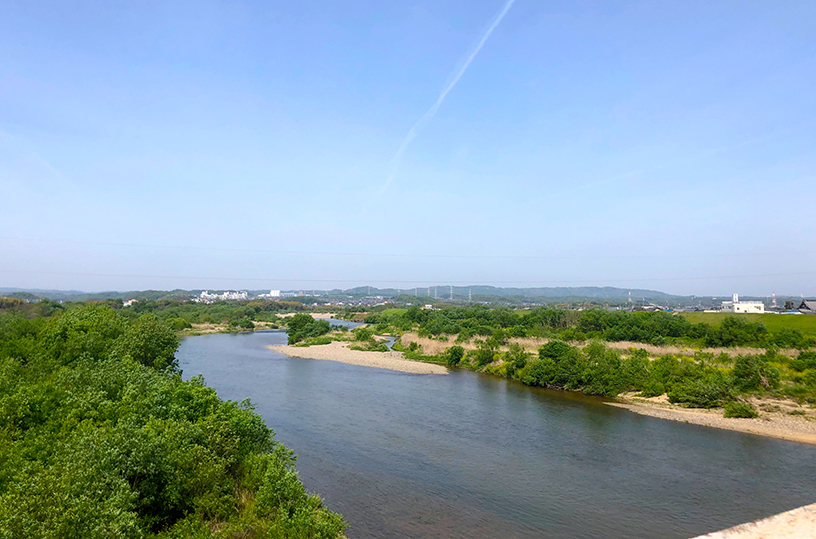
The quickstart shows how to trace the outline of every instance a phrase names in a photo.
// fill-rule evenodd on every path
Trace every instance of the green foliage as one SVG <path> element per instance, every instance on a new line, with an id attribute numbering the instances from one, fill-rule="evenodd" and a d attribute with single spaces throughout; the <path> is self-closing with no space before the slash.
<path id="1" fill-rule="evenodd" d="M 795 371 L 802 372 L 808 369 L 816 369 L 816 352 L 809 351 L 811 352 L 801 352 L 796 358 L 792 358 L 789 362 L 789 367 Z"/>
<path id="2" fill-rule="evenodd" d="M 769 363 L 769 358 L 764 355 L 741 355 L 737 357 L 733 370 L 734 384 L 739 391 L 746 391 L 760 389 L 760 388 L 771 389 L 778 387 L 780 380 L 780 373 L 778 369 Z"/>
<path id="3" fill-rule="evenodd" d="M 754 418 L 759 417 L 759 414 L 749 403 L 740 401 L 725 402 L 724 409 L 724 417 L 729 418 Z"/>
<path id="4" fill-rule="evenodd" d="M 592 309 L 581 312 L 577 325 L 577 329 L 585 334 L 596 335 L 608 341 L 626 341 L 647 342 L 659 345 L 667 338 L 676 338 L 685 337 L 694 339 L 704 336 L 707 329 L 705 326 L 695 326 L 682 317 L 663 312 L 642 312 L 608 311 Z"/>
<path id="5" fill-rule="evenodd" d="M 527 363 L 529 355 L 518 343 L 511 343 L 508 348 L 508 349 L 503 355 L 503 361 L 509 365 L 508 374 L 524 368 Z"/>
<path id="6" fill-rule="evenodd" d="M 728 377 L 717 369 L 707 368 L 703 366 L 695 373 L 674 383 L 668 393 L 668 398 L 671 403 L 677 403 L 700 408 L 713 408 L 733 399 L 734 395 L 734 389 Z"/>
<path id="7" fill-rule="evenodd" d="M 548 342 L 539 349 L 539 358 L 544 360 L 548 358 L 557 361 L 563 358 L 575 349 L 571 346 L 564 342 L 554 340 Z"/>
<path id="8" fill-rule="evenodd" d="M 106 306 L 88 305 L 72 308 L 42 323 L 0 313 L 0 539 L 81 537 L 90 539 L 116 537 L 203 537 L 336 538 L 343 530 L 342 518 L 325 510 L 317 497 L 307 495 L 294 472 L 292 454 L 274 440 L 272 432 L 248 403 L 224 402 L 197 377 L 185 383 L 174 369 L 177 340 L 174 330 L 149 313 L 131 322 Z"/>
<path id="9" fill-rule="evenodd" d="M 372 341 L 374 337 L 372 330 L 366 327 L 359 327 L 354 330 L 355 340 L 360 341 Z"/>
<path id="10" fill-rule="evenodd" d="M 779 327 L 772 336 L 762 323 L 750 321 L 740 316 L 724 317 L 719 325 L 691 322 L 688 317 L 665 312 L 636 312 L 590 309 L 579 312 L 547 308 L 538 308 L 527 311 L 514 311 L 506 307 L 490 308 L 480 305 L 466 307 L 450 307 L 437 310 L 423 310 L 416 306 L 405 309 L 388 309 L 368 315 L 366 323 L 383 324 L 401 331 L 416 328 L 420 336 L 427 337 L 458 334 L 458 342 L 464 342 L 475 336 L 492 337 L 503 346 L 510 337 L 538 336 L 550 338 L 554 336 L 566 341 L 580 341 L 595 338 L 611 341 L 631 341 L 662 345 L 676 341 L 704 343 L 709 346 L 763 345 L 770 343 L 785 347 L 807 348 L 816 344 L 814 338 L 795 328 Z"/>
<path id="11" fill-rule="evenodd" d="M 559 341 L 550 341 L 539 349 L 539 359 L 527 362 L 526 366 L 519 371 L 519 378 L 524 384 L 573 390 L 583 389 L 587 385 L 585 376 L 587 372 L 588 363 L 586 357 L 580 349 Z"/>
<path id="12" fill-rule="evenodd" d="M 324 320 L 315 320 L 311 315 L 301 313 L 295 315 L 288 319 L 288 344 L 294 344 L 310 337 L 318 337 L 326 334 L 331 331 L 331 327 L 328 321 Z"/>
<path id="13" fill-rule="evenodd" d="M 88 304 L 71 309 L 62 314 L 52 317 L 48 322 L 42 333 L 42 347 L 61 364 L 69 364 L 75 361 L 83 354 L 87 354 L 99 360 L 106 359 L 116 339 L 124 333 L 127 326 L 127 321 L 116 313 L 113 309 L 107 306 L 96 304 Z"/>
<path id="14" fill-rule="evenodd" d="M 651 379 L 646 381 L 643 385 L 641 392 L 641 396 L 647 398 L 652 397 L 656 397 L 662 395 L 666 392 L 665 386 L 661 383 L 655 380 Z"/>
<path id="15" fill-rule="evenodd" d="M 789 328 L 782 328 L 774 334 L 772 340 L 775 345 L 784 348 L 798 348 L 806 346 L 807 340 L 800 330 L 793 328 Z"/>
<path id="16" fill-rule="evenodd" d="M 113 350 L 121 358 L 128 357 L 146 366 L 160 370 L 177 368 L 177 363 L 174 356 L 175 352 L 179 345 L 180 340 L 173 329 L 161 322 L 153 314 L 145 314 L 140 317 L 128 327 L 124 333 L 114 342 Z"/>
<path id="17" fill-rule="evenodd" d="M 185 329 L 192 328 L 192 326 L 189 321 L 184 318 L 178 317 L 174 317 L 176 318 L 171 317 L 166 320 L 166 323 L 173 329 L 177 331 Z"/>
<path id="18" fill-rule="evenodd" d="M 447 349 L 446 349 L 443 355 L 443 358 L 449 367 L 456 367 L 461 361 L 465 355 L 465 349 L 460 346 L 453 346 Z"/>
<path id="19" fill-rule="evenodd" d="M 488 340 L 479 343 L 476 349 L 469 351 L 468 355 L 471 362 L 478 367 L 482 367 L 493 362 L 497 353 L 498 347 L 496 341 Z"/>
<path id="20" fill-rule="evenodd" d="M 763 324 L 759 322 L 749 322 L 742 318 L 731 316 L 724 318 L 719 326 L 709 328 L 705 340 L 706 345 L 711 347 L 726 346 L 732 346 L 748 344 L 762 344 L 768 336 L 767 330 Z"/>
<path id="21" fill-rule="evenodd" d="M 241 330 L 252 330 L 256 327 L 254 323 L 248 316 L 244 316 L 239 318 L 231 320 L 228 326 L 230 329 Z"/>

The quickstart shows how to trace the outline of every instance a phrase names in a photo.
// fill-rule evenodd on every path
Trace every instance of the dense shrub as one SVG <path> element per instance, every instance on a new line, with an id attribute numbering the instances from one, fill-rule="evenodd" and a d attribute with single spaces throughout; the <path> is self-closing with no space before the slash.
<path id="1" fill-rule="evenodd" d="M 773 343 L 780 348 L 798 348 L 804 346 L 806 342 L 806 338 L 798 329 L 786 328 L 782 328 L 773 335 Z"/>
<path id="2" fill-rule="evenodd" d="M 641 396 L 647 398 L 652 397 L 656 397 L 664 394 L 666 390 L 663 384 L 657 381 L 653 380 L 649 380 L 644 383 L 641 393 Z"/>
<path id="3" fill-rule="evenodd" d="M 326 334 L 331 331 L 331 327 L 328 321 L 324 320 L 315 320 L 311 315 L 300 313 L 289 318 L 288 323 L 288 344 L 294 344 L 311 337 L 318 337 Z"/>
<path id="4" fill-rule="evenodd" d="M 494 361 L 497 351 L 497 344 L 490 340 L 479 343 L 476 350 L 471 350 L 468 354 L 471 362 L 477 366 L 481 367 L 489 364 Z"/>
<path id="5" fill-rule="evenodd" d="M 354 336 L 356 341 L 373 341 L 373 334 L 372 330 L 366 327 L 361 327 L 354 330 Z"/>
<path id="6" fill-rule="evenodd" d="M 727 376 L 718 370 L 707 370 L 701 377 L 682 380 L 674 383 L 668 393 L 669 402 L 688 405 L 692 407 L 707 408 L 713 408 L 733 399 L 734 395 L 733 388 Z"/>
<path id="7" fill-rule="evenodd" d="M 724 417 L 729 418 L 754 418 L 759 417 L 758 413 L 748 402 L 735 401 L 725 403 L 724 408 Z"/>
<path id="8" fill-rule="evenodd" d="M 391 309 L 368 315 L 366 324 L 387 324 L 404 331 L 414 328 L 424 337 L 458 334 L 459 343 L 476 336 L 493 337 L 503 345 L 508 338 L 531 336 L 550 338 L 556 336 L 563 341 L 582 341 L 595 338 L 611 341 L 631 341 L 662 345 L 670 343 L 674 340 L 691 341 L 712 346 L 759 345 L 773 343 L 778 346 L 804 348 L 813 345 L 816 341 L 794 329 L 785 329 L 772 336 L 762 323 L 752 323 L 735 316 L 726 317 L 719 326 L 690 322 L 685 317 L 672 313 L 658 311 L 650 312 L 610 311 L 599 309 L 572 311 L 542 307 L 526 311 L 514 311 L 506 307 L 489 308 L 482 305 L 465 307 L 450 307 L 437 310 L 424 310 L 416 306 L 405 309 Z"/>
<path id="9" fill-rule="evenodd" d="M 724 318 L 720 325 L 709 328 L 708 332 L 705 339 L 706 346 L 714 347 L 743 345 L 748 344 L 760 344 L 764 342 L 768 335 L 767 330 L 763 324 L 759 322 L 749 322 L 737 317 L 731 316 Z"/>
<path id="10" fill-rule="evenodd" d="M 810 352 L 802 352 L 795 358 L 790 359 L 788 365 L 789 363 L 790 368 L 798 372 L 804 371 L 808 369 L 816 369 L 816 352 L 808 351 Z"/>
<path id="11" fill-rule="evenodd" d="M 176 330 L 180 330 L 187 329 L 192 327 L 191 323 L 185 319 L 180 317 L 171 317 L 166 320 L 167 325 L 171 327 L 172 329 Z"/>
<path id="12" fill-rule="evenodd" d="M 733 370 L 734 384 L 739 391 L 745 391 L 763 388 L 768 389 L 779 387 L 780 377 L 779 369 L 769 363 L 768 357 L 759 355 L 740 355 L 736 360 Z"/>
<path id="13" fill-rule="evenodd" d="M 454 367 L 458 365 L 461 361 L 465 354 L 464 348 L 460 346 L 453 346 L 444 351 L 443 358 L 449 367 Z"/>
<path id="14" fill-rule="evenodd" d="M 518 343 L 511 343 L 508 348 L 508 349 L 503 355 L 503 361 L 511 365 L 513 371 L 524 368 L 528 360 L 529 355 Z"/>
<path id="15" fill-rule="evenodd" d="M 146 366 L 160 370 L 178 367 L 174 355 L 180 341 L 174 330 L 167 325 L 161 322 L 153 314 L 145 314 L 132 323 L 123 334 L 115 341 L 113 349 L 121 358 L 128 357 Z"/>
<path id="16" fill-rule="evenodd" d="M 93 305 L 70 309 L 43 324 L 0 317 L 0 538 L 139 538 L 242 537 L 331 539 L 339 536 L 344 526 L 341 518 L 323 508 L 319 499 L 306 494 L 294 471 L 292 454 L 274 440 L 273 434 L 248 403 L 223 402 L 199 377 L 185 382 L 175 369 L 174 353 L 179 341 L 173 330 L 150 313 L 130 322 L 108 307 Z"/>

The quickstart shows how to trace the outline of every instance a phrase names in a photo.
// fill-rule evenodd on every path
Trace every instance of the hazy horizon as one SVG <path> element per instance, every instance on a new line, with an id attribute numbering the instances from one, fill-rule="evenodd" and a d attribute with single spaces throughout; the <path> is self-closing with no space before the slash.
<path id="1" fill-rule="evenodd" d="M 816 65 L 813 2 L 537 2 L 505 0 L 376 3 L 366 0 L 338 3 L 309 1 L 271 6 L 259 1 L 138 4 L 24 2 L 14 0 L 0 5 L 0 287 L 97 291 L 159 289 L 288 289 L 425 286 L 443 283 L 524 287 L 597 286 L 650 289 L 678 295 L 816 296 L 816 221 L 805 210 L 816 206 Z"/>

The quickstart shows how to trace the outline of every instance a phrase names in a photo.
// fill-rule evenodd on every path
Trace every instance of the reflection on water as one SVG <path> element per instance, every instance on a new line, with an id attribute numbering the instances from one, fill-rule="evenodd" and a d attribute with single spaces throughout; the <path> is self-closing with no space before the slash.
<path id="1" fill-rule="evenodd" d="M 417 375 L 322 361 L 287 358 L 266 349 L 266 345 L 286 343 L 284 332 L 262 332 L 246 334 L 201 336 L 185 339 L 178 354 L 185 378 L 201 373 L 223 398 L 238 400 L 250 397 L 278 437 L 298 454 L 298 469 L 308 489 L 320 494 L 330 508 L 343 514 L 350 523 L 349 538 L 539 538 L 596 537 L 613 538 L 690 537 L 816 501 L 816 447 L 646 417 L 605 405 L 597 398 L 527 387 L 510 381 L 464 371 L 442 376 Z"/>

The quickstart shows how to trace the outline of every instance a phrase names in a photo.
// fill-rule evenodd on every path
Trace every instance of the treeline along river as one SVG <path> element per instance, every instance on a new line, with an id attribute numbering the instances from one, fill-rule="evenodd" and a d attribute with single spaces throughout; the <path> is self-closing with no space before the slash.
<path id="1" fill-rule="evenodd" d="M 620 538 L 685 538 L 766 516 L 816 501 L 816 447 L 647 417 L 605 405 L 603 401 L 573 393 L 549 391 L 467 371 L 454 371 L 447 375 L 416 375 L 324 361 L 289 358 L 265 348 L 269 345 L 287 343 L 283 331 L 189 337 L 184 340 L 177 354 L 185 379 L 198 374 L 224 398 L 238 400 L 250 398 L 280 440 L 297 453 L 299 472 L 307 488 L 323 497 L 329 508 L 343 514 L 350 524 L 348 538 L 564 538 L 587 537 Z"/>

